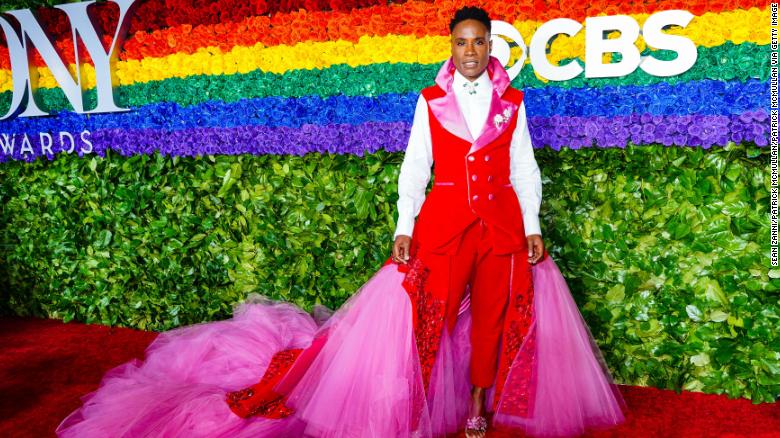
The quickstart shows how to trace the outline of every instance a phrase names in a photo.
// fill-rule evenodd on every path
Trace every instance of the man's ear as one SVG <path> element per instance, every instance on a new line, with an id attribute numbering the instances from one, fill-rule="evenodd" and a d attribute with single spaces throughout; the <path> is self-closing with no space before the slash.
<path id="1" fill-rule="evenodd" d="M 492 53 L 493 42 L 492 38 L 489 37 L 489 53 Z"/>

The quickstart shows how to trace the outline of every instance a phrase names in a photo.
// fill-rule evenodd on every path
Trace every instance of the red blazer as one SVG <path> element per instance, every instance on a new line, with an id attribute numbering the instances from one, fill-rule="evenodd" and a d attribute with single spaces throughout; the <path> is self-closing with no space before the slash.
<path id="1" fill-rule="evenodd" d="M 520 203 L 510 181 L 510 144 L 517 121 L 517 110 L 523 98 L 523 92 L 508 86 L 500 100 L 516 105 L 515 110 L 498 136 L 475 150 L 474 144 L 448 131 L 436 118 L 430 106 L 431 100 L 443 98 L 446 93 L 437 85 L 423 89 L 422 93 L 428 103 L 428 107 L 434 165 L 434 185 L 423 203 L 414 228 L 413 237 L 422 249 L 438 253 L 451 254 L 456 251 L 462 231 L 475 220 L 482 219 L 487 225 L 494 253 L 505 254 L 527 250 L 527 245 Z"/>

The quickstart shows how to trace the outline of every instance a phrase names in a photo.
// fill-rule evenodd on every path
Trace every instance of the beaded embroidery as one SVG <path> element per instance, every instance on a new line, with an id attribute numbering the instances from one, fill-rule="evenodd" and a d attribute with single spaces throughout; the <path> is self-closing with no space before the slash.
<path id="1" fill-rule="evenodd" d="M 443 300 L 436 299 L 427 289 L 427 279 L 429 271 L 419 258 L 413 256 L 403 269 L 399 268 L 402 272 L 406 272 L 403 285 L 412 303 L 415 315 L 414 332 L 424 386 L 427 388 L 435 361 L 443 329 L 445 304 Z"/>
<path id="2" fill-rule="evenodd" d="M 285 396 L 274 393 L 272 389 L 288 371 L 303 350 L 298 348 L 277 352 L 271 360 L 260 382 L 248 388 L 228 393 L 226 400 L 232 411 L 243 418 L 257 415 L 272 419 L 284 418 L 292 414 L 293 410 L 285 405 Z"/>
<path id="3" fill-rule="evenodd" d="M 513 362 L 530 327 L 533 317 L 533 284 L 531 266 L 525 257 L 513 257 L 513 262 L 518 265 L 514 272 L 522 272 L 522 275 L 513 275 L 512 284 L 510 284 L 511 298 L 510 305 L 514 312 L 507 312 L 502 340 L 503 345 L 495 388 L 494 409 L 497 409 L 498 403 L 501 398 L 503 388 Z M 527 401 L 520 405 L 527 406 Z"/>
<path id="4" fill-rule="evenodd" d="M 502 414 L 527 418 L 532 411 L 530 404 L 531 400 L 529 395 L 533 393 L 531 386 L 532 365 L 535 357 L 535 343 L 536 339 L 534 333 L 527 334 L 526 347 L 516 359 L 518 366 L 511 371 L 511 384 L 504 388 L 501 403 Z M 517 322 L 513 321 L 511 329 L 514 338 L 517 338 Z"/>

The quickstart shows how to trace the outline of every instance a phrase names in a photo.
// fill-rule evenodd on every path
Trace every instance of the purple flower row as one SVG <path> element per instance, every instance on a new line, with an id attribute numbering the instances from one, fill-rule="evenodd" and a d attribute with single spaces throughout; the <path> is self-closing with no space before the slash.
<path id="1" fill-rule="evenodd" d="M 48 136 L 32 135 L 25 139 L 22 134 L 0 134 L 0 162 L 11 159 L 31 161 L 41 156 L 53 159 L 58 153 L 95 154 L 102 156 L 111 149 L 125 156 L 158 152 L 165 155 L 190 156 L 213 154 L 278 154 L 301 155 L 308 153 L 326 153 L 363 155 L 381 150 L 396 152 L 405 150 L 410 127 L 407 122 L 368 122 L 361 124 L 316 125 L 306 124 L 298 128 L 288 127 L 247 126 L 223 128 L 196 128 L 176 130 L 154 129 L 104 129 L 93 132 L 70 133 L 72 141 L 65 135 L 54 133 Z M 576 117 L 558 116 L 529 118 L 529 127 L 534 146 L 538 148 L 549 147 L 558 150 L 562 147 L 624 147 L 629 143 L 708 147 L 725 145 L 729 142 L 752 142 L 759 146 L 767 146 L 769 126 L 767 114 L 763 109 L 730 116 L 720 115 L 638 115 L 607 117 Z"/>
<path id="2" fill-rule="evenodd" d="M 596 116 L 588 117 L 572 117 L 555 115 L 550 117 L 529 117 L 529 128 L 535 147 L 548 146 L 556 150 L 566 146 L 575 149 L 583 147 L 624 147 L 629 143 L 640 145 L 657 143 L 667 146 L 698 146 L 706 149 L 712 146 L 724 146 L 730 141 L 735 143 L 752 142 L 759 146 L 768 145 L 769 124 L 767 111 L 760 109 L 755 111 L 747 111 L 737 115 L 649 115 L 651 114 L 605 117 Z"/>

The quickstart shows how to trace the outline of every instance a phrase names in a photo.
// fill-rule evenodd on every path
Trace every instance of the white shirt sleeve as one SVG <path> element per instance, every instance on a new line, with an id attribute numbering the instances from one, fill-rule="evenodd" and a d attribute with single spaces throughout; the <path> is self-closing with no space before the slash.
<path id="1" fill-rule="evenodd" d="M 433 163 L 432 144 L 429 123 L 427 102 L 421 94 L 417 102 L 412 126 L 408 143 L 400 170 L 398 182 L 398 188 L 399 198 L 397 202 L 398 218 L 394 238 L 400 235 L 412 236 L 415 218 L 418 214 L 425 199 L 425 192 L 431 176 L 431 167 Z"/>
<path id="2" fill-rule="evenodd" d="M 510 180 L 517 195 L 522 209 L 525 232 L 526 236 L 537 234 L 541 235 L 541 231 L 538 216 L 542 198 L 542 185 L 539 167 L 535 159 L 530 135 L 527 124 L 525 105 L 522 101 L 518 111 L 516 128 L 513 134 L 510 149 Z"/>

